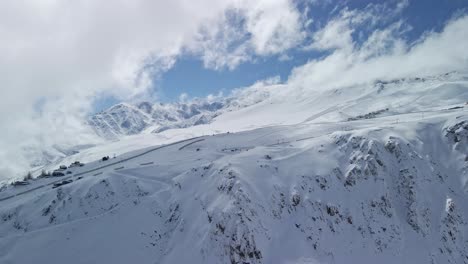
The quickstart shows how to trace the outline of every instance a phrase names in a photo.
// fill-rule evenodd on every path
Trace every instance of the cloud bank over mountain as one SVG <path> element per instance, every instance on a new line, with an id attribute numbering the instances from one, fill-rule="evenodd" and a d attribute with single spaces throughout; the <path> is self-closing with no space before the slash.
<path id="1" fill-rule="evenodd" d="M 250 56 L 277 53 L 293 45 L 278 45 L 278 39 L 288 38 L 300 30 L 298 11 L 291 2 L 285 0 L 252 2 L 248 1 L 130 1 L 83 1 L 69 2 L 53 1 L 2 1 L 0 7 L 0 60 L 2 99 L 0 106 L 0 128 L 2 132 L 0 143 L 1 174 L 7 174 L 27 169 L 27 161 L 22 158 L 22 146 L 36 145 L 42 147 L 54 144 L 74 144 L 92 141 L 92 132 L 82 125 L 87 115 L 93 111 L 92 102 L 96 97 L 113 96 L 121 100 L 127 100 L 137 97 L 147 97 L 154 93 L 152 79 L 171 67 L 178 56 L 185 52 L 195 53 L 205 58 L 207 65 L 220 58 L 209 57 L 213 45 L 203 46 L 207 43 L 218 44 L 218 30 L 235 27 L 227 17 L 233 12 L 245 22 L 243 29 L 236 29 L 238 34 L 249 34 L 249 38 L 244 40 L 252 47 L 241 56 Z M 215 63 L 222 65 L 236 65 L 232 57 L 229 63 Z M 233 36 L 225 36 L 226 42 L 231 42 Z M 211 24 L 219 25 L 213 28 Z"/>
<path id="2" fill-rule="evenodd" d="M 468 67 L 468 52 L 464 45 L 468 42 L 468 16 L 457 16 L 448 21 L 441 32 L 428 31 L 415 42 L 411 43 L 404 38 L 404 32 L 410 29 L 410 25 L 407 25 L 400 19 L 381 28 L 380 23 L 395 15 L 395 11 L 386 10 L 373 6 L 368 6 L 365 11 L 344 9 L 337 16 L 333 18 L 322 28 L 313 34 L 313 42 L 306 48 L 330 52 L 325 56 L 311 61 L 295 69 L 288 80 L 289 84 L 316 89 L 321 89 L 352 85 L 382 79 L 389 80 L 399 78 L 439 74 L 451 71 L 466 71 Z M 388 15 L 379 15 L 383 12 Z M 367 38 L 361 38 L 364 34 Z"/>

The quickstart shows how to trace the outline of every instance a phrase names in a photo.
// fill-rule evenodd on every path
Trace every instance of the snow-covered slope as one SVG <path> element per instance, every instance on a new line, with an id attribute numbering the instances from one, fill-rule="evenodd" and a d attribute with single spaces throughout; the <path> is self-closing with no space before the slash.
<path id="1" fill-rule="evenodd" d="M 464 103 L 468 97 L 468 76 L 460 73 L 448 73 L 443 75 L 426 77 L 391 80 L 378 80 L 374 82 L 333 89 L 311 89 L 307 87 L 297 87 L 289 85 L 254 86 L 237 92 L 227 97 L 221 97 L 213 99 L 196 99 L 188 103 L 159 104 L 153 104 L 146 102 L 135 105 L 122 103 L 114 106 L 107 110 L 91 117 L 90 124 L 101 137 L 115 139 L 127 135 L 135 135 L 141 133 L 160 133 L 167 130 L 210 124 L 217 131 L 225 131 L 228 126 L 230 130 L 237 131 L 277 124 L 293 124 L 306 121 L 342 121 L 420 111 L 437 110 Z M 206 125 L 194 130 L 206 130 Z"/>
<path id="2" fill-rule="evenodd" d="M 390 117 L 348 122 L 349 130 L 340 132 L 342 124 L 309 124 L 271 127 L 240 133 L 201 137 L 154 150 L 148 149 L 126 154 L 108 162 L 108 168 L 105 162 L 94 162 L 76 170 L 94 170 L 71 178 L 75 181 L 56 189 L 48 186 L 2 201 L 0 227 L 0 259 L 2 263 L 227 263 L 429 263 L 464 263 L 468 256 L 467 201 L 467 183 L 468 115 L 461 109 L 434 112 L 422 120 L 418 113 L 401 116 L 398 124 Z M 21 190 L 45 184 L 47 180 L 37 180 L 30 186 L 10 187 L 0 193 L 5 197 Z"/>
<path id="3" fill-rule="evenodd" d="M 210 123 L 187 128 L 171 129 L 156 133 L 142 133 L 84 150 L 63 160 L 67 164 L 77 159 L 87 162 L 86 166 L 69 169 L 72 173 L 63 177 L 31 180 L 29 186 L 5 186 L 0 193 L 0 263 L 352 263 L 467 263 L 468 259 L 468 114 L 468 81 L 464 75 L 453 74 L 434 77 L 378 82 L 318 91 L 302 87 L 270 86 L 262 99 L 216 116 Z M 105 161 L 91 161 L 115 153 L 118 157 Z M 73 180 L 57 188 L 52 184 Z"/>

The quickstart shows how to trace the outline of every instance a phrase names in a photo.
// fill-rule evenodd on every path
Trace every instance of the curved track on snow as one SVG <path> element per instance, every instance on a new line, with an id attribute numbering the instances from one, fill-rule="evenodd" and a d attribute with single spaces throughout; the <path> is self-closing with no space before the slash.
<path id="1" fill-rule="evenodd" d="M 0 202 L 11 199 L 15 197 L 23 195 L 48 186 L 51 186 L 62 181 L 71 179 L 75 177 L 88 174 L 106 168 L 140 157 L 163 148 L 169 147 L 175 145 L 196 139 L 198 139 L 182 146 L 178 149 L 180 150 L 192 144 L 206 140 L 204 139 L 199 139 L 201 137 L 195 137 L 193 138 L 187 139 L 160 146 L 153 148 L 136 155 L 117 161 L 95 168 L 74 174 L 74 175 L 62 178 L 58 180 L 45 184 L 40 185 L 35 187 L 6 197 L 0 198 Z"/>

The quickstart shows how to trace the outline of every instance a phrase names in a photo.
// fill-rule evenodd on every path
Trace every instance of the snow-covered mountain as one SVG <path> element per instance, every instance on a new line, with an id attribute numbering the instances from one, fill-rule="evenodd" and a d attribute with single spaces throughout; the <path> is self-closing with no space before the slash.
<path id="1" fill-rule="evenodd" d="M 91 116 L 88 123 L 98 135 L 106 139 L 117 139 L 123 136 L 144 133 L 159 133 L 169 129 L 190 127 L 210 123 L 217 116 L 223 113 L 235 110 L 258 103 L 268 98 L 270 94 L 265 88 L 254 86 L 246 89 L 234 92 L 231 96 L 223 97 L 221 96 L 201 99 L 197 98 L 188 102 L 164 103 L 157 103 L 143 102 L 136 104 L 121 103 L 113 106 L 106 110 Z"/>
<path id="2" fill-rule="evenodd" d="M 117 138 L 127 135 L 138 134 L 151 127 L 157 132 L 172 128 L 185 127 L 209 122 L 216 114 L 216 112 L 225 105 L 221 102 L 216 102 L 210 103 L 206 102 L 185 104 L 186 103 L 160 104 L 152 104 L 148 102 L 143 102 L 136 105 L 121 103 L 91 117 L 89 123 L 99 136 L 110 139 Z"/>
<path id="3" fill-rule="evenodd" d="M 30 180 L 28 185 L 4 186 L 0 192 L 0 263 L 357 263 L 468 263 L 468 133 L 468 75 L 455 73 L 430 77 L 380 81 L 322 90 L 278 84 L 249 90 L 213 111 L 203 110 L 215 114 L 209 122 L 195 126 L 168 129 L 151 134 L 161 125 L 152 121 L 156 106 L 149 104 L 123 107 L 131 127 L 141 127 L 136 120 L 149 120 L 147 126 L 134 135 L 122 137 L 118 133 L 119 140 L 85 149 L 60 161 L 65 165 L 77 160 L 86 162 L 86 166 L 70 168 L 71 174 L 62 177 Z M 100 162 L 99 157 L 114 154 L 116 158 Z M 45 168 L 51 170 L 61 163 L 57 163 Z M 121 117 L 115 124 L 126 122 Z"/>

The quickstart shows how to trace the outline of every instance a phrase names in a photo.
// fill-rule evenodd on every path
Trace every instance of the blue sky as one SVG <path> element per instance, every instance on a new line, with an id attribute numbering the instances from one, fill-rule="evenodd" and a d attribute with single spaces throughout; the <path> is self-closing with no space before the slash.
<path id="1" fill-rule="evenodd" d="M 258 57 L 254 61 L 241 64 L 233 70 L 226 69 L 216 70 L 204 68 L 202 61 L 198 57 L 188 55 L 180 57 L 173 67 L 165 73 L 155 83 L 160 92 L 159 99 L 164 102 L 177 100 L 181 93 L 186 93 L 191 97 L 201 97 L 223 91 L 226 95 L 231 89 L 250 85 L 256 81 L 274 76 L 280 76 L 282 81 L 286 80 L 291 71 L 294 67 L 302 65 L 311 59 L 317 58 L 324 54 L 314 51 L 305 51 L 297 48 L 288 52 L 289 60 L 279 60 L 279 56 Z M 393 18 L 390 22 L 401 19 L 411 26 L 411 30 L 405 33 L 405 38 L 410 42 L 417 40 L 424 32 L 433 30 L 438 31 L 442 29 L 446 21 L 459 12 L 466 12 L 468 1 L 464 0 L 410 0 L 400 16 Z M 338 6 L 338 10 L 346 7 L 350 9 L 362 9 L 371 3 L 376 4 L 386 3 L 395 5 L 398 1 L 376 1 L 355 0 L 351 1 L 323 1 L 327 4 L 311 5 L 307 16 L 314 19 L 308 30 L 313 32 L 319 27 L 324 25 L 333 15 L 332 11 Z M 307 3 L 298 0 L 297 5 L 303 10 Z"/>
<path id="2" fill-rule="evenodd" d="M 164 74 L 161 79 L 156 81 L 156 85 L 162 89 L 161 98 L 162 101 L 170 101 L 177 100 L 180 94 L 186 93 L 191 97 L 202 97 L 211 94 L 216 94 L 221 91 L 225 94 L 234 88 L 244 87 L 252 84 L 259 80 L 265 79 L 271 77 L 278 76 L 283 80 L 287 79 L 290 72 L 293 67 L 306 63 L 308 59 L 315 57 L 316 52 L 304 52 L 297 51 L 292 52 L 294 59 L 283 61 L 279 60 L 277 55 L 263 58 L 257 58 L 256 61 L 243 63 L 233 70 L 226 69 L 220 70 L 214 70 L 205 68 L 202 61 L 192 56 L 183 57 L 177 61 L 174 67 Z"/>

